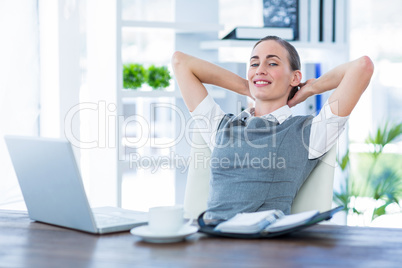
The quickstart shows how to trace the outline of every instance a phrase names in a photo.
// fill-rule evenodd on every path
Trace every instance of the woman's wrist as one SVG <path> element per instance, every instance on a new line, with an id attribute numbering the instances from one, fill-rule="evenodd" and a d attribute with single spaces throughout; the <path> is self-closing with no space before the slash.
<path id="1" fill-rule="evenodd" d="M 309 86 L 308 91 L 310 95 L 311 96 L 312 96 L 322 93 L 321 91 L 320 93 L 319 79 L 314 79 L 314 80 Z"/>
<path id="2" fill-rule="evenodd" d="M 251 96 L 251 95 L 249 87 L 249 81 L 245 79 L 243 79 L 243 89 L 242 94 L 248 96 L 252 97 Z"/>

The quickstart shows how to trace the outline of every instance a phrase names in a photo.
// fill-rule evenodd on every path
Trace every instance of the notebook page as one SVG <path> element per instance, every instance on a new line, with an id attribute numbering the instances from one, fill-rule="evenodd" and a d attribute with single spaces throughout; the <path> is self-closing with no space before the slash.
<path id="1" fill-rule="evenodd" d="M 291 228 L 293 227 L 302 225 L 306 223 L 312 218 L 316 215 L 319 214 L 319 210 L 312 210 L 314 211 L 309 211 L 290 215 L 286 215 L 270 225 L 266 227 L 264 231 L 271 232 L 275 232 Z"/>

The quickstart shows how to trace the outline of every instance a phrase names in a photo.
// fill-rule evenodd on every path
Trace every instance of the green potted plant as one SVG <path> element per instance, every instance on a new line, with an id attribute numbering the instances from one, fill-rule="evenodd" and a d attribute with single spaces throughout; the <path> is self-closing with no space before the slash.
<path id="1" fill-rule="evenodd" d="M 148 69 L 147 80 L 148 85 L 155 90 L 158 89 L 162 89 L 168 87 L 170 84 L 170 79 L 172 78 L 168 69 L 166 66 L 156 67 L 155 65 L 151 65 Z"/>
<path id="2" fill-rule="evenodd" d="M 129 63 L 131 64 L 127 64 L 123 65 L 123 87 L 126 89 L 136 89 L 141 87 L 142 85 L 146 80 L 146 70 L 141 64 L 133 63 Z"/>
<path id="3" fill-rule="evenodd" d="M 375 200 L 382 200 L 384 204 L 374 208 L 372 216 L 372 220 L 379 216 L 386 214 L 385 208 L 392 203 L 399 204 L 399 198 L 402 197 L 402 189 L 401 184 L 402 180 L 397 176 L 396 172 L 388 168 L 383 169 L 378 173 L 374 172 L 378 164 L 379 160 L 385 146 L 399 137 L 402 133 L 402 123 L 398 124 L 390 124 L 385 122 L 384 126 L 379 128 L 376 133 L 376 134 L 367 138 L 366 143 L 373 145 L 373 149 L 370 154 L 372 161 L 369 171 L 367 181 L 369 185 L 365 191 Z"/>
<path id="4" fill-rule="evenodd" d="M 394 141 L 402 135 L 402 124 L 389 124 L 387 121 L 383 126 L 378 128 L 374 135 L 370 135 L 366 140 L 371 149 L 368 153 L 360 155 L 360 159 L 363 159 L 365 166 L 362 167 L 366 172 L 359 170 L 358 174 L 346 175 L 345 181 L 340 190 L 334 192 L 334 202 L 345 207 L 346 212 L 349 214 L 361 215 L 369 213 L 371 221 L 380 216 L 386 214 L 386 207 L 392 204 L 398 204 L 402 196 L 402 180 L 397 174 L 395 168 L 383 164 L 390 161 L 382 154 L 385 146 Z M 357 208 L 357 202 L 360 197 L 365 198 L 369 198 L 374 201 L 374 207 L 370 208 Z M 350 164 L 349 151 L 345 156 L 338 161 L 339 166 L 344 173 Z M 385 160 L 380 163 L 380 158 Z"/>

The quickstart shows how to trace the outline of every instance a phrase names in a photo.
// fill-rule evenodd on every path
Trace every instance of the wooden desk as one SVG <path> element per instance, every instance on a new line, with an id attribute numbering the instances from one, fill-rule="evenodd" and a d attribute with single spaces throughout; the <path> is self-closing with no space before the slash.
<path id="1" fill-rule="evenodd" d="M 25 212 L 9 211 L 0 210 L 0 267 L 136 267 L 354 267 L 402 267 L 402 229 L 388 229 L 366 228 L 326 225 L 317 225 L 303 231 L 285 237 L 261 240 L 244 240 L 213 238 L 198 234 L 194 234 L 185 241 L 173 244 L 151 244 L 143 242 L 138 238 L 127 232 L 107 235 L 93 235 L 71 230 L 34 222 L 30 220 Z"/>

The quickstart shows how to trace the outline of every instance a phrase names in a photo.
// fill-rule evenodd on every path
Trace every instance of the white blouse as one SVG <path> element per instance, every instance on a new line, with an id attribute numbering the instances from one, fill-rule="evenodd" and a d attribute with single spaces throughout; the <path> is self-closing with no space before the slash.
<path id="1" fill-rule="evenodd" d="M 333 114 L 327 100 L 319 114 L 313 118 L 310 132 L 309 155 L 309 159 L 314 159 L 321 156 L 331 149 L 344 129 L 349 116 L 341 117 Z M 225 113 L 209 94 L 196 108 L 191 114 L 197 125 L 197 127 L 200 131 L 202 136 L 212 151 L 214 148 L 216 133 L 220 122 L 225 114 Z M 281 124 L 290 117 L 293 115 L 289 106 L 285 105 L 269 114 L 261 116 L 264 118 L 271 121 L 277 121 Z M 254 115 L 254 108 L 249 108 L 240 113 L 238 117 L 246 119 Z"/>

